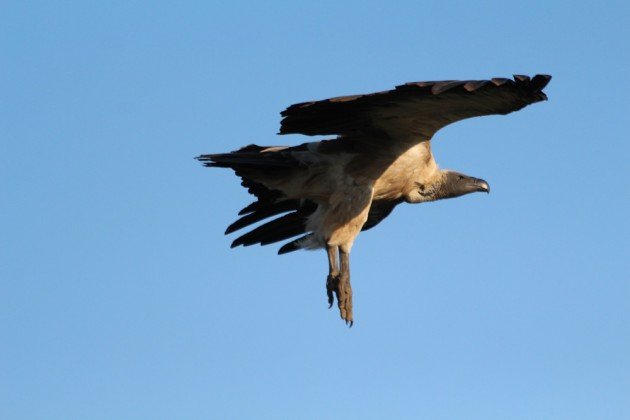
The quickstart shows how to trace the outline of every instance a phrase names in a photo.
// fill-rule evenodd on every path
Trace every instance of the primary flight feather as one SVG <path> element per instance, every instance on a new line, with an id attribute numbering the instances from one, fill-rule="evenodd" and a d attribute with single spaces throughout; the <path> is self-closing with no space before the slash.
<path id="1" fill-rule="evenodd" d="M 350 325 L 354 322 L 349 257 L 353 243 L 360 232 L 376 226 L 400 203 L 420 203 L 455 197 L 474 192 L 490 192 L 486 181 L 453 171 L 439 169 L 431 152 L 430 139 L 440 128 L 462 119 L 493 114 L 507 114 L 548 98 L 542 91 L 552 77 L 547 75 L 526 76 L 516 75 L 513 79 L 501 78 L 477 81 L 451 81 L 407 83 L 389 91 L 294 104 L 283 111 L 280 134 L 337 135 L 334 139 L 305 143 L 295 147 L 250 145 L 230 153 L 201 155 L 197 158 L 206 166 L 232 168 L 242 179 L 242 185 L 258 199 L 240 211 L 241 217 L 226 229 L 227 234 L 267 219 L 272 219 L 235 239 L 231 246 L 274 243 L 300 236 L 280 247 L 280 254 L 302 249 L 324 248 L 327 252 L 329 267 L 326 285 L 329 306 L 336 296 L 341 318 Z"/>

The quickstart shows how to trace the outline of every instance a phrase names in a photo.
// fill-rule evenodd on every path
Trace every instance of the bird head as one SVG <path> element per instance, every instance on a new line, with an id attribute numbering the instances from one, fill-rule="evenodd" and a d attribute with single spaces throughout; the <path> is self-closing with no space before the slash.
<path id="1" fill-rule="evenodd" d="M 443 199 L 452 198 L 475 192 L 484 192 L 489 193 L 490 189 L 489 185 L 485 180 L 469 176 L 453 171 L 445 170 L 441 170 L 439 176 L 435 178 L 432 182 L 422 183 L 416 182 L 416 188 L 405 197 L 405 201 L 409 203 L 415 203 L 428 202 Z"/>
<path id="2" fill-rule="evenodd" d="M 438 199 L 452 198 L 475 192 L 484 192 L 489 193 L 490 189 L 489 184 L 484 180 L 453 171 L 448 171 L 443 171 L 442 182 L 438 190 Z"/>

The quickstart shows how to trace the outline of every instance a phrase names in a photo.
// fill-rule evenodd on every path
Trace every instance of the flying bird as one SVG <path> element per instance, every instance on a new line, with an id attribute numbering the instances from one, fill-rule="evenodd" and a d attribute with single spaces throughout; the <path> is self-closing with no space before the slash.
<path id="1" fill-rule="evenodd" d="M 406 83 L 388 91 L 300 103 L 291 106 L 282 112 L 280 134 L 332 135 L 337 137 L 290 147 L 249 145 L 230 153 L 206 154 L 197 157 L 205 166 L 231 168 L 242 180 L 242 185 L 257 199 L 239 212 L 240 217 L 226 229 L 228 234 L 264 220 L 266 222 L 233 240 L 232 246 L 265 245 L 294 238 L 280 248 L 278 253 L 283 254 L 301 249 L 325 249 L 328 257 L 327 295 L 330 308 L 336 298 L 341 318 L 350 326 L 354 323 L 350 267 L 350 251 L 360 232 L 376 226 L 400 203 L 421 203 L 456 197 L 475 192 L 490 192 L 487 181 L 454 171 L 439 168 L 431 151 L 431 139 L 438 130 L 454 122 L 473 117 L 510 113 L 548 98 L 542 91 L 552 77 L 548 75 L 525 76 L 516 74 L 513 79 L 499 78 L 484 80 L 421 82 Z"/>

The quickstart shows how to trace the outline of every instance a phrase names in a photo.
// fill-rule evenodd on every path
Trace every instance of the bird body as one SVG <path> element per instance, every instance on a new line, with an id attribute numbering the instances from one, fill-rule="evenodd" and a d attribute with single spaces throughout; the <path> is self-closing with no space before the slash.
<path id="1" fill-rule="evenodd" d="M 272 217 L 282 215 L 259 226 L 235 240 L 231 246 L 273 243 L 302 235 L 279 248 L 281 254 L 300 249 L 326 248 L 328 256 L 329 268 L 327 291 L 330 306 L 336 296 L 342 319 L 351 325 L 353 321 L 352 294 L 349 277 L 349 257 L 352 246 L 359 233 L 377 225 L 400 203 L 420 203 L 455 197 L 474 192 L 489 192 L 488 182 L 453 171 L 440 169 L 431 152 L 431 137 L 441 127 L 462 119 L 483 115 L 506 114 L 547 98 L 541 89 L 550 81 L 550 76 L 538 75 L 531 79 L 526 76 L 486 81 L 456 81 L 408 83 L 390 91 L 296 104 L 284 111 L 280 134 L 300 133 L 310 135 L 338 134 L 336 138 L 306 143 L 294 147 L 249 145 L 231 153 L 202 155 L 198 157 L 206 166 L 231 168 L 243 179 L 242 185 L 258 198 L 239 213 L 242 217 L 228 227 L 226 234 Z"/>

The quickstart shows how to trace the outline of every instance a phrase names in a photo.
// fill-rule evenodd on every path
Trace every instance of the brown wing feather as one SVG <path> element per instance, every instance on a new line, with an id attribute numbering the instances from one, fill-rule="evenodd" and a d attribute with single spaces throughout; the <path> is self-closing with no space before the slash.
<path id="1" fill-rule="evenodd" d="M 363 95 L 346 96 L 292 105 L 281 113 L 283 117 L 281 124 L 280 134 L 299 133 L 309 135 L 326 135 L 330 134 L 347 135 L 378 132 L 396 138 L 406 135 L 430 139 L 436 131 L 447 125 L 460 120 L 478 116 L 510 113 L 533 103 L 546 100 L 546 96 L 542 91 L 552 77 L 547 75 L 537 75 L 531 79 L 527 76 L 515 75 L 514 79 L 496 78 L 490 80 L 474 81 L 415 82 L 398 86 L 393 90 Z"/>

